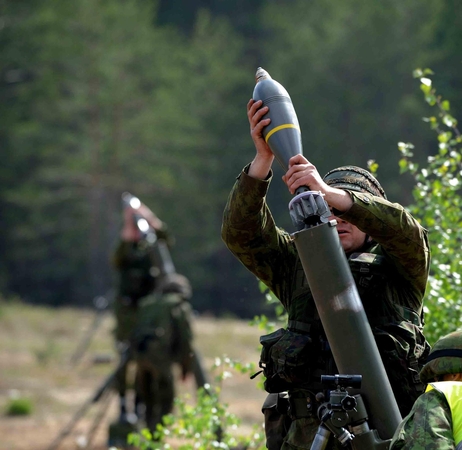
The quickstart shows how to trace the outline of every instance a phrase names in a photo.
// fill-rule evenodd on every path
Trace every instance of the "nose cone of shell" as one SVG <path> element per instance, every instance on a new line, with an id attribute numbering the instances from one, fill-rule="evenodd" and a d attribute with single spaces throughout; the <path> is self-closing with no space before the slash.
<path id="1" fill-rule="evenodd" d="M 271 77 L 268 72 L 261 67 L 258 67 L 258 68 L 255 75 L 255 79 L 257 83 L 262 80 L 265 79 L 271 79 Z"/>

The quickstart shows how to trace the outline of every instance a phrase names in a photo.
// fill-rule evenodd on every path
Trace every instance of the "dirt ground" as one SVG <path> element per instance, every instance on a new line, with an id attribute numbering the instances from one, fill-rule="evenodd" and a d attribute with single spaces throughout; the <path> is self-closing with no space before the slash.
<path id="1" fill-rule="evenodd" d="M 116 393 L 108 388 L 102 399 L 93 404 L 91 399 L 117 365 L 117 355 L 113 348 L 111 331 L 113 324 L 111 315 L 107 315 L 101 323 L 82 359 L 74 367 L 69 363 L 69 359 L 94 321 L 94 313 L 71 310 L 50 310 L 19 305 L 6 305 L 0 302 L 0 450 L 67 450 L 86 449 L 99 450 L 108 449 L 108 432 L 110 424 L 118 418 L 118 403 Z M 202 355 L 204 366 L 211 371 L 216 357 L 228 356 L 243 363 L 256 362 L 258 358 L 258 338 L 260 331 L 245 321 L 235 320 L 221 320 L 197 317 L 194 325 L 197 347 Z M 261 405 L 266 395 L 248 375 L 233 372 L 231 377 L 223 381 L 220 398 L 228 405 L 228 411 L 236 415 L 242 422 L 235 434 L 249 436 L 254 425 L 261 426 L 262 418 Z M 5 414 L 8 407 L 17 397 L 30 400 L 32 407 L 31 414 L 23 416 L 12 416 Z M 194 383 L 191 378 L 181 383 L 178 376 L 177 393 L 181 396 L 187 394 L 194 396 Z"/>

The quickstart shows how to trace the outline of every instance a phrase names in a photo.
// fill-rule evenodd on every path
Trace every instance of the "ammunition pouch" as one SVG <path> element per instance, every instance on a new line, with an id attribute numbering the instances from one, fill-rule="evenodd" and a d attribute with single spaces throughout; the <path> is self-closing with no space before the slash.
<path id="1" fill-rule="evenodd" d="M 287 393 L 274 393 L 268 395 L 262 407 L 262 412 L 264 416 L 264 426 L 266 438 L 266 448 L 269 450 L 280 450 L 283 444 L 284 439 L 290 427 L 292 420 L 288 414 L 289 404 L 289 399 Z"/>
<path id="2" fill-rule="evenodd" d="M 411 409 L 414 402 L 423 391 L 424 386 L 419 377 L 419 373 L 425 363 L 428 354 L 430 350 L 430 346 L 423 335 L 420 327 L 414 323 L 406 321 L 395 321 L 384 324 L 377 325 L 373 327 L 373 333 L 389 379 L 394 391 L 395 396 L 399 401 L 401 412 L 403 416 L 407 415 Z M 403 367 L 407 368 L 403 372 Z"/>
<path id="3" fill-rule="evenodd" d="M 309 391 L 299 390 L 293 391 L 289 392 L 289 406 L 290 404 L 289 413 L 293 421 L 294 420 L 304 418 L 313 417 L 313 413 L 315 413 L 320 403 L 317 402 L 313 393 Z"/>
<path id="4" fill-rule="evenodd" d="M 309 382 L 310 376 L 310 368 L 309 363 L 312 359 L 313 347 L 312 339 L 308 334 L 304 334 L 281 328 L 274 332 L 260 337 L 260 342 L 262 346 L 259 365 L 263 370 L 266 379 L 264 383 L 265 390 L 270 393 L 278 393 L 293 388 L 298 385 Z"/>
<path id="5" fill-rule="evenodd" d="M 431 348 L 422 333 L 422 325 L 423 316 L 410 308 L 399 304 L 393 301 L 392 293 L 387 294 L 390 281 L 395 278 L 395 274 L 384 256 L 372 253 L 355 253 L 350 256 L 349 264 L 361 298 L 374 336 L 391 385 L 403 416 L 409 413 L 415 400 L 422 392 L 424 387 L 419 378 L 419 373 Z"/>

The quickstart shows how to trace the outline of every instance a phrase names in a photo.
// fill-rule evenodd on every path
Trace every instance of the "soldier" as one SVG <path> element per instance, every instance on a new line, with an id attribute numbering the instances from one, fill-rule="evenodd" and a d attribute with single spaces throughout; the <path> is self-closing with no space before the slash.
<path id="1" fill-rule="evenodd" d="M 120 352 L 124 351 L 128 346 L 135 324 L 139 299 L 153 292 L 158 272 L 153 254 L 153 242 L 146 240 L 136 224 L 137 217 L 143 217 L 156 232 L 159 237 L 167 238 L 167 227 L 146 205 L 142 203 L 136 208 L 125 205 L 123 213 L 124 219 L 120 242 L 118 244 L 113 257 L 113 264 L 117 272 L 117 292 L 114 303 L 114 309 L 116 324 L 114 332 L 117 345 Z M 120 401 L 120 422 L 127 421 L 127 409 L 126 400 L 128 360 L 126 365 L 118 373 L 116 383 Z"/>
<path id="2" fill-rule="evenodd" d="M 424 387 L 416 376 L 429 350 L 429 346 L 422 334 L 422 303 L 428 277 L 430 256 L 426 230 L 399 204 L 389 202 L 381 185 L 368 171 L 354 166 L 338 167 L 321 177 L 314 165 L 300 154 L 290 158 L 289 167 L 283 179 L 292 195 L 301 185 L 322 193 L 332 212 L 331 219 L 336 219 L 339 238 L 346 255 L 399 407 L 402 414 L 407 414 Z M 270 288 L 288 312 L 288 330 L 299 339 L 292 343 L 285 341 L 287 347 L 279 344 L 262 350 L 278 365 L 294 352 L 304 356 L 296 368 L 278 367 L 272 374 L 270 366 L 266 372 L 265 388 L 270 393 L 263 406 L 268 449 L 309 449 L 320 423 L 316 413 L 318 404 L 316 393 L 321 392 L 328 398 L 328 393 L 320 382 L 320 375 L 338 373 L 294 244 L 289 234 L 276 226 L 266 202 L 266 195 L 272 176 L 271 167 L 275 157 L 262 136 L 262 129 L 270 123 L 270 119 L 261 119 L 269 110 L 251 99 L 246 107 L 256 154 L 252 162 L 243 169 L 230 194 L 223 216 L 222 237 L 227 246 L 244 265 Z M 327 449 L 341 448 L 340 443 L 331 436 Z"/>
<path id="3" fill-rule="evenodd" d="M 133 335 L 132 345 L 134 349 L 137 366 L 136 377 L 136 389 L 146 409 L 145 414 L 146 426 L 153 432 L 163 416 L 171 412 L 173 407 L 175 392 L 173 367 L 175 363 L 179 364 L 183 381 L 193 369 L 193 350 L 192 345 L 193 335 L 191 326 L 192 310 L 188 301 L 192 292 L 190 284 L 186 277 L 176 273 L 168 275 L 162 283 L 162 293 L 155 293 L 141 299 L 139 303 L 136 325 Z"/>
<path id="4" fill-rule="evenodd" d="M 420 373 L 421 382 L 427 383 L 426 392 L 417 399 L 409 415 L 404 418 L 394 435 L 390 450 L 454 450 L 462 448 L 462 329 L 449 334 L 437 341 L 429 355 L 426 363 Z"/>

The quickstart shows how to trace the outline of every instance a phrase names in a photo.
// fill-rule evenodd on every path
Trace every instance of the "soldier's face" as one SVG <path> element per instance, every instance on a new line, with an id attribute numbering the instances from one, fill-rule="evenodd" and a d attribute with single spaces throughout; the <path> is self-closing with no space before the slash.
<path id="1" fill-rule="evenodd" d="M 350 253 L 355 251 L 362 247 L 365 242 L 367 234 L 361 231 L 355 226 L 333 215 L 328 219 L 335 219 L 337 222 L 337 230 L 340 240 L 341 244 L 343 248 L 346 253 Z"/>
<path id="2" fill-rule="evenodd" d="M 442 378 L 444 382 L 445 381 L 462 381 L 462 373 L 456 373 L 454 374 L 444 374 Z"/>

